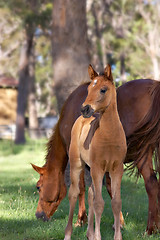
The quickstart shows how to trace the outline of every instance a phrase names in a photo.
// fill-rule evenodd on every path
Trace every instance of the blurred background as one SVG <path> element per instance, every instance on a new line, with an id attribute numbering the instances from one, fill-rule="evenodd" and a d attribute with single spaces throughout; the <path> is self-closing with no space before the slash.
<path id="1" fill-rule="evenodd" d="M 11 139 L 17 144 L 24 144 L 26 141 L 26 131 L 32 139 L 49 136 L 52 128 L 56 122 L 62 106 L 69 94 L 79 85 L 83 82 L 89 81 L 87 70 L 90 63 L 92 64 L 96 71 L 100 72 L 108 62 L 111 64 L 115 81 L 117 87 L 122 84 L 128 81 L 139 78 L 151 78 L 156 80 L 160 80 L 160 0 L 84 0 L 82 1 L 72 0 L 8 0 L 4 1 L 0 0 L 0 139 Z"/>

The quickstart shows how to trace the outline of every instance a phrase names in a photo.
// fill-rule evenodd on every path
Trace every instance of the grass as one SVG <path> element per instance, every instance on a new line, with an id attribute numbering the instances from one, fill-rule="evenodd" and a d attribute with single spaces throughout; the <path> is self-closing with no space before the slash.
<path id="1" fill-rule="evenodd" d="M 27 144 L 23 146 L 17 146 L 9 141 L 0 141 L 0 239 L 5 240 L 62 240 L 64 237 L 64 231 L 68 218 L 69 205 L 67 196 L 61 203 L 57 211 L 49 222 L 43 222 L 40 220 L 36 220 L 35 213 L 38 201 L 38 194 L 35 187 L 37 181 L 39 177 L 37 173 L 33 171 L 30 165 L 30 162 L 41 166 L 44 162 L 45 148 L 46 139 L 35 141 L 27 140 Z M 149 237 L 145 234 L 146 223 L 147 225 L 148 200 L 144 186 L 143 179 L 140 179 L 136 185 L 135 178 L 131 178 L 126 175 L 124 175 L 122 183 L 122 198 L 123 212 L 126 224 L 125 228 L 122 232 L 123 236 L 123 240 L 131 240 L 152 239 L 156 240 L 160 239 L 160 234 L 156 234 Z M 104 211 L 102 216 L 101 227 L 102 240 L 106 239 L 108 240 L 113 239 L 113 232 L 112 227 L 113 221 L 113 217 L 111 209 L 110 199 L 104 186 L 103 188 L 103 197 L 106 203 Z M 72 240 L 81 240 L 86 239 L 87 224 L 83 228 L 73 228 Z M 77 205 L 74 216 L 74 222 L 76 222 L 78 209 L 78 205 Z"/>

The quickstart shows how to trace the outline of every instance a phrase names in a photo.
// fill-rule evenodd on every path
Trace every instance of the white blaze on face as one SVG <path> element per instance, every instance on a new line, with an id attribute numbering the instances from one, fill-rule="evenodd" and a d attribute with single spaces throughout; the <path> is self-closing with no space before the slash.
<path id="1" fill-rule="evenodd" d="M 96 85 L 98 80 L 96 78 L 93 82 L 93 87 Z"/>

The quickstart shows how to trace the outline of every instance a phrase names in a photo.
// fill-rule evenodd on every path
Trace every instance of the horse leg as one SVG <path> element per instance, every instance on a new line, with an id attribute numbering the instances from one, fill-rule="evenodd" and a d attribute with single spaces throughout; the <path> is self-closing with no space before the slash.
<path id="1" fill-rule="evenodd" d="M 111 186 L 111 179 L 109 175 L 109 172 L 106 172 L 105 176 L 106 174 L 106 187 L 109 194 L 112 200 Z M 120 225 L 122 230 L 125 225 L 125 224 L 123 216 L 122 211 L 120 211 Z M 113 224 L 113 229 L 115 229 L 115 227 Z"/>
<path id="2" fill-rule="evenodd" d="M 89 240 L 93 240 L 94 238 L 94 215 L 93 200 L 93 185 L 91 185 L 88 190 L 88 202 L 89 206 L 88 221 L 87 235 L 87 239 Z"/>
<path id="3" fill-rule="evenodd" d="M 160 229 L 160 141 L 158 144 L 158 152 L 157 152 L 159 164 L 159 170 L 158 168 L 159 176 L 159 180 L 158 195 L 158 229 Z"/>
<path id="4" fill-rule="evenodd" d="M 102 197 L 102 182 L 104 174 L 104 172 L 96 166 L 94 169 L 91 169 L 91 174 L 94 190 L 94 194 L 93 205 L 95 217 L 95 231 L 94 240 L 101 240 L 100 225 L 101 217 L 104 207 L 104 201 Z"/>
<path id="5" fill-rule="evenodd" d="M 72 225 L 73 217 L 75 206 L 77 199 L 78 196 L 80 192 L 79 187 L 79 182 L 80 174 L 82 170 L 82 163 L 80 159 L 74 159 L 75 162 L 72 162 L 72 164 L 70 164 L 70 172 L 71 184 L 69 190 L 68 199 L 69 197 L 69 202 L 70 206 L 69 215 L 68 223 L 65 230 L 65 236 L 64 240 L 69 240 L 71 239 L 72 229 Z"/>
<path id="6" fill-rule="evenodd" d="M 157 226 L 158 228 L 158 208 L 157 204 L 158 190 L 158 184 L 156 176 L 153 170 L 152 160 L 153 150 L 150 148 L 146 156 L 145 155 L 137 165 L 138 168 L 144 179 L 146 191 L 147 191 L 149 204 L 148 205 L 148 219 L 147 228 L 146 230 L 149 235 L 151 235 L 154 231 Z M 147 160 L 143 167 L 143 163 L 145 158 L 147 158 Z"/>
<path id="7" fill-rule="evenodd" d="M 120 228 L 120 220 L 121 204 L 122 206 L 121 199 L 121 184 L 123 173 L 123 162 L 118 168 L 113 171 L 110 172 L 111 180 L 111 184 L 112 198 L 111 202 L 113 214 L 114 216 L 114 228 L 115 226 L 114 240 L 122 240 L 122 236 Z"/>
<path id="8" fill-rule="evenodd" d="M 79 206 L 78 219 L 75 225 L 76 226 L 82 226 L 82 224 L 84 225 L 87 221 L 87 217 L 85 205 L 85 188 L 84 173 L 84 169 L 83 169 L 80 175 L 79 188 L 80 188 L 79 201 Z"/>

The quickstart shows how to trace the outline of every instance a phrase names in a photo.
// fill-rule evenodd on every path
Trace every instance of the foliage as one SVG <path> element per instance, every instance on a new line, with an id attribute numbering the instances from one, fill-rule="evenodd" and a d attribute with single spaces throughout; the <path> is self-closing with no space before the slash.
<path id="1" fill-rule="evenodd" d="M 18 72 L 18 68 L 17 67 L 19 63 L 19 48 L 18 48 L 22 40 L 22 35 L 21 26 L 22 22 L 20 18 L 19 17 L 14 15 L 9 8 L 5 7 L 6 8 L 0 8 L 0 75 L 3 74 L 11 76 L 16 77 Z"/>
<path id="2" fill-rule="evenodd" d="M 27 145 L 17 146 L 9 141 L 0 141 L 0 163 L 1 167 L 0 182 L 1 182 L 0 189 L 0 239 L 7 240 L 52 240 L 62 240 L 64 237 L 64 230 L 66 226 L 68 218 L 69 204 L 67 197 L 63 200 L 50 222 L 43 222 L 40 220 L 36 220 L 35 213 L 38 201 L 38 194 L 35 187 L 37 181 L 39 177 L 37 173 L 33 171 L 30 165 L 30 161 L 42 167 L 44 161 L 45 148 L 46 138 L 35 142 L 35 141 L 27 139 Z M 141 178 L 137 184 L 135 183 L 135 178 L 131 178 L 126 175 L 124 175 L 122 183 L 122 200 L 123 212 L 126 224 L 124 229 L 122 232 L 124 240 L 137 240 L 148 239 L 159 240 L 160 235 L 156 234 L 150 237 L 144 234 L 147 222 L 147 209 L 148 211 L 147 197 L 143 181 Z M 106 203 L 102 217 L 101 226 L 102 240 L 107 238 L 108 240 L 113 239 L 113 232 L 112 227 L 113 221 L 113 217 L 111 209 L 110 199 L 103 185 L 103 197 Z M 87 224 L 83 228 L 74 228 L 73 231 L 72 239 L 82 240 L 86 238 Z M 74 222 L 76 222 L 78 209 L 78 205 L 77 204 L 74 216 Z M 87 195 L 86 197 L 86 203 L 87 201 Z"/>
<path id="3" fill-rule="evenodd" d="M 152 0 L 138 0 L 134 1 L 126 0 L 106 1 L 102 0 L 87 0 L 87 18 L 88 30 L 89 50 L 92 64 L 100 71 L 108 61 L 112 66 L 114 78 L 117 80 L 117 85 L 135 78 L 157 78 L 160 74 L 159 68 L 160 54 L 160 2 Z M 20 52 L 20 47 L 22 43 L 24 34 L 23 33 L 25 28 L 30 25 L 34 28 L 35 35 L 36 67 L 37 95 L 39 110 L 39 115 L 49 114 L 56 105 L 55 97 L 53 97 L 53 85 L 51 49 L 51 32 L 52 10 L 52 0 L 29 0 L 27 1 L 15 0 L 0 1 L 0 74 L 4 74 L 18 78 L 18 71 Z"/>
<path id="4" fill-rule="evenodd" d="M 20 54 L 20 50 L 19 46 L 21 46 L 24 40 L 24 34 L 23 34 L 25 27 L 30 31 L 35 32 L 34 43 L 35 41 L 36 67 L 35 76 L 37 84 L 36 83 L 37 87 L 38 115 L 41 116 L 45 115 L 51 112 L 51 109 L 56 109 L 56 104 L 55 99 L 53 96 L 53 84 L 51 52 L 51 29 L 50 31 L 51 24 L 52 2 L 51 0 L 41 1 L 18 1 L 8 0 L 5 4 L 1 4 L 0 14 L 0 18 L 1 22 L 0 27 L 1 34 L 0 39 L 0 74 L 10 75 L 18 79 L 18 70 Z M 29 28 L 33 28 L 32 30 Z"/>
<path id="5" fill-rule="evenodd" d="M 42 34 L 43 35 L 38 36 L 36 40 L 36 44 L 35 49 L 37 62 L 36 60 L 36 67 L 35 72 L 36 70 L 36 79 L 37 79 L 36 83 L 36 87 L 37 91 L 36 90 L 38 105 L 38 111 L 40 116 L 46 115 L 47 114 L 51 114 L 51 109 L 55 109 L 56 108 L 56 104 L 55 97 L 53 94 L 53 74 L 52 67 L 51 46 L 51 40 Z"/>
<path id="6" fill-rule="evenodd" d="M 94 53 L 97 52 L 99 59 L 103 57 L 103 65 L 105 65 L 107 61 L 114 66 L 113 74 L 115 78 L 122 80 L 124 72 L 127 81 L 136 78 L 151 78 L 158 79 L 159 73 L 159 60 L 160 52 L 159 54 L 160 45 L 159 28 L 160 2 L 158 1 L 141 0 L 131 1 L 128 0 L 106 1 L 88 0 L 88 25 L 89 29 L 88 34 L 91 39 L 91 52 L 92 60 L 95 64 L 101 66 L 100 62 L 95 62 L 95 58 Z M 101 44 L 96 46 L 97 41 Z M 124 60 L 124 63 L 121 61 Z"/>

